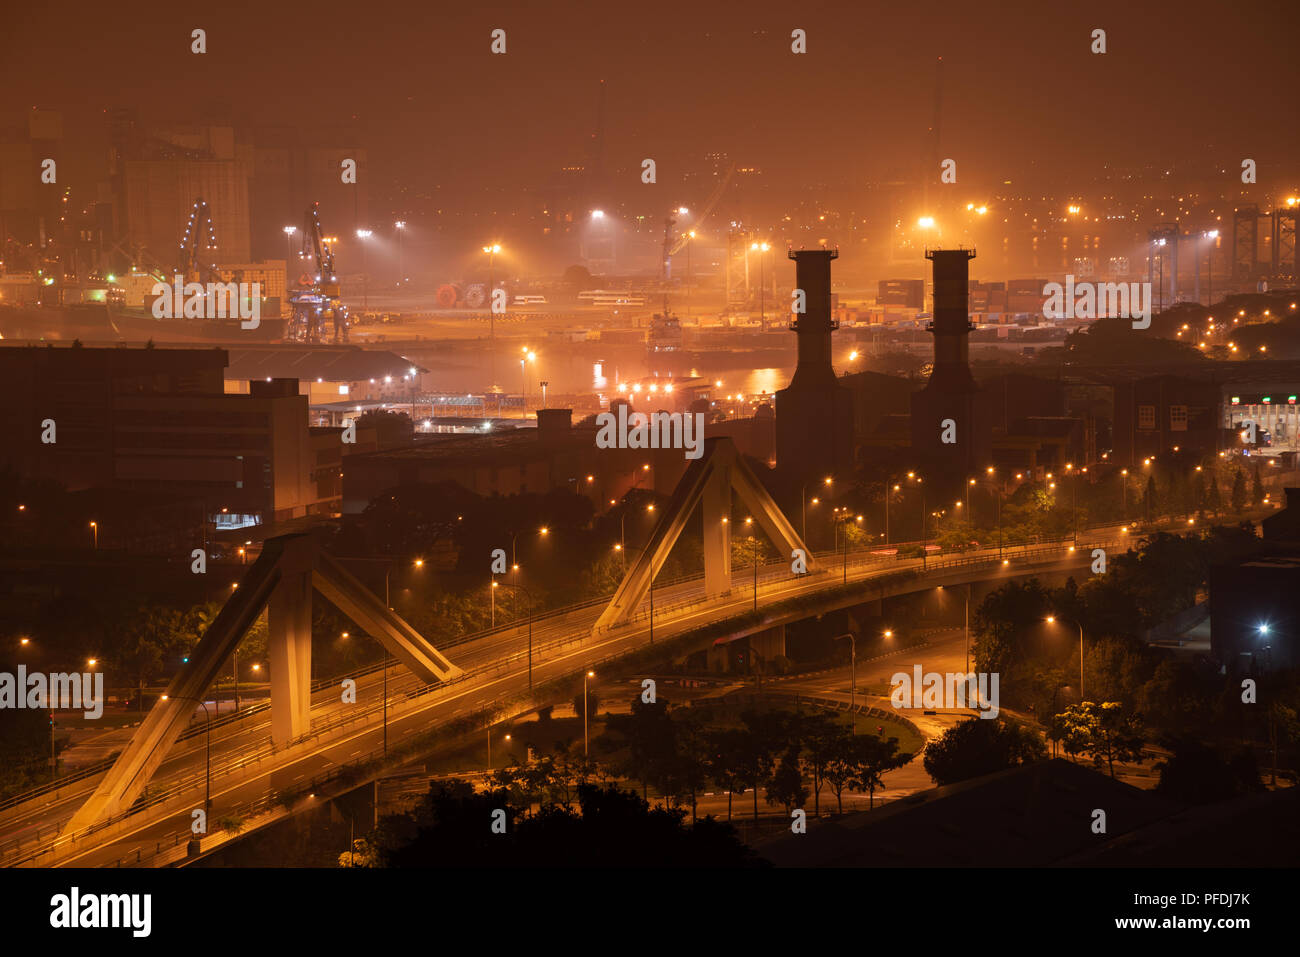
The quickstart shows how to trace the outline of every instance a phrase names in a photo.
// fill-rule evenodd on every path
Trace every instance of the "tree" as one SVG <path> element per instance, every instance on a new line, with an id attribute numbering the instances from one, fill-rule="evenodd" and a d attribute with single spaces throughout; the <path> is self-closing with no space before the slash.
<path id="1" fill-rule="evenodd" d="M 1143 497 L 1146 521 L 1150 522 L 1153 514 L 1159 514 L 1159 505 L 1157 488 L 1154 475 L 1149 475 L 1146 489 Z"/>
<path id="2" fill-rule="evenodd" d="M 1210 481 L 1207 497 L 1207 505 L 1211 512 L 1217 517 L 1222 508 L 1222 495 L 1219 486 L 1217 475 L 1212 475 Z"/>
<path id="3" fill-rule="evenodd" d="M 440 785 L 408 819 L 407 833 L 389 843 L 383 860 L 389 867 L 455 867 L 459 868 L 554 867 L 556 860 L 580 867 L 718 867 L 763 866 L 754 853 L 742 843 L 730 825 L 707 818 L 687 828 L 684 810 L 653 806 L 634 792 L 588 784 L 579 788 L 577 809 L 548 804 L 529 818 L 516 818 L 501 792 L 476 792 Z M 506 811 L 506 833 L 493 833 L 490 825 L 496 811 Z"/>
<path id="4" fill-rule="evenodd" d="M 1252 774 L 1248 766 L 1240 770 L 1213 749 L 1193 738 L 1182 737 L 1168 744 L 1171 754 L 1169 758 L 1155 765 L 1160 774 L 1160 780 L 1155 790 L 1158 794 L 1183 803 L 1202 804 L 1230 798 L 1247 791 L 1258 790 L 1262 787 L 1256 767 Z"/>
<path id="5" fill-rule="evenodd" d="M 1047 749 L 1037 734 L 1011 718 L 971 718 L 951 727 L 928 745 L 924 753 L 923 765 L 927 773 L 940 786 L 995 772 L 1045 758 Z"/>
<path id="6" fill-rule="evenodd" d="M 752 788 L 754 820 L 758 822 L 758 788 L 770 777 L 772 765 L 772 749 L 770 744 L 749 728 L 743 728 L 732 740 L 735 749 L 730 756 L 732 774 L 742 790 Z"/>
<path id="7" fill-rule="evenodd" d="M 898 753 L 898 739 L 892 737 L 888 739 L 871 735 L 864 735 L 854 739 L 852 751 L 853 759 L 856 769 L 853 778 L 853 785 L 869 793 L 869 808 L 874 808 L 874 794 L 875 790 L 884 788 L 883 775 L 886 771 L 899 767 L 909 762 L 912 755 Z"/>
<path id="8" fill-rule="evenodd" d="M 696 813 L 698 793 L 705 785 L 708 779 L 708 766 L 709 750 L 704 718 L 699 708 L 687 708 L 674 711 L 674 746 L 672 754 L 665 761 L 666 771 L 663 777 L 664 794 L 677 798 L 684 795 L 689 799 L 693 822 L 697 819 Z"/>
<path id="9" fill-rule="evenodd" d="M 825 779 L 837 799 L 837 813 L 843 814 L 842 796 L 845 789 L 851 786 L 858 773 L 857 754 L 853 737 L 847 734 L 834 739 L 830 746 L 825 768 Z"/>
<path id="10" fill-rule="evenodd" d="M 974 650 L 977 670 L 1001 673 L 1008 670 L 1013 662 L 1029 657 L 1031 637 L 1036 634 L 1053 605 L 1050 591 L 1035 578 L 1026 582 L 1012 581 L 991 592 L 975 610 L 971 627 L 975 637 Z"/>
<path id="11" fill-rule="evenodd" d="M 1261 472 L 1260 467 L 1257 462 L 1252 474 L 1250 498 L 1252 504 L 1258 506 L 1262 504 L 1265 494 L 1261 479 Z"/>
<path id="12" fill-rule="evenodd" d="M 804 753 L 807 766 L 811 774 L 816 816 L 820 816 L 819 792 L 825 783 L 825 770 L 840 744 L 841 740 L 850 736 L 849 730 L 827 713 L 816 711 L 803 717 L 800 727 L 800 738 L 805 747 Z"/>
<path id="13" fill-rule="evenodd" d="M 809 791 L 804 781 L 797 748 L 791 748 L 785 751 L 772 773 L 766 787 L 766 799 L 769 804 L 783 803 L 788 817 L 794 807 L 805 804 Z"/>
<path id="14" fill-rule="evenodd" d="M 1194 475 L 1192 494 L 1192 499 L 1190 511 L 1195 511 L 1198 518 L 1203 517 L 1206 501 L 1206 491 L 1205 480 L 1203 471 L 1197 471 Z"/>
<path id="15" fill-rule="evenodd" d="M 1236 471 L 1230 496 L 1230 505 L 1234 512 L 1240 513 L 1244 510 L 1247 500 L 1245 475 L 1243 471 L 1239 469 Z"/>
<path id="16" fill-rule="evenodd" d="M 142 710 L 143 687 L 164 671 L 165 661 L 188 649 L 191 638 L 185 615 L 173 608 L 152 606 L 139 609 L 127 618 L 117 630 L 114 639 L 112 659 L 117 669 L 135 679 L 138 696 L 137 703 Z"/>
<path id="17" fill-rule="evenodd" d="M 42 778 L 48 779 L 48 771 L 51 761 L 51 741 L 53 732 L 52 713 L 40 709 L 0 707 L 0 798 L 33 787 Z M 26 689 L 19 689 L 18 694 L 26 694 Z"/>
<path id="18" fill-rule="evenodd" d="M 743 789 L 742 776 L 743 772 L 736 767 L 733 756 L 741 745 L 741 738 L 747 733 L 739 729 L 729 728 L 716 731 L 707 736 L 708 756 L 706 762 L 707 776 L 718 786 L 728 793 L 728 822 L 732 816 L 732 799 L 735 792 Z"/>
<path id="19" fill-rule="evenodd" d="M 667 700 L 661 697 L 653 703 L 647 703 L 639 695 L 633 699 L 630 713 L 609 715 L 606 722 L 606 732 L 619 735 L 625 739 L 629 755 L 625 770 L 629 776 L 640 779 L 644 798 L 648 795 L 648 784 L 653 781 L 658 789 L 663 790 L 664 779 L 669 775 L 676 752 L 676 730 L 669 713 Z"/>
<path id="20" fill-rule="evenodd" d="M 1119 702 L 1097 702 L 1086 701 L 1068 708 L 1053 721 L 1049 733 L 1062 741 L 1064 749 L 1071 754 L 1090 753 L 1095 767 L 1099 768 L 1105 765 L 1114 779 L 1114 761 L 1143 761 L 1142 749 L 1145 743 L 1140 727 L 1135 717 L 1126 711 Z"/>
<path id="21" fill-rule="evenodd" d="M 588 707 L 590 718 L 594 718 L 598 711 L 599 699 L 595 692 L 589 690 L 575 695 L 572 702 L 576 717 L 581 718 L 587 715 Z M 610 715 L 609 720 L 613 720 L 617 717 L 624 717 Z"/>

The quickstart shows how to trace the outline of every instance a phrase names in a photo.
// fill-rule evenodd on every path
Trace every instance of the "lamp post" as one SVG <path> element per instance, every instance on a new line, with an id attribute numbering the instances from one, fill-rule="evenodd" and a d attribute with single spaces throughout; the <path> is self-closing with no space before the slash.
<path id="1" fill-rule="evenodd" d="M 98 527 L 96 521 L 89 521 L 89 527 L 92 531 L 93 541 L 93 548 L 97 551 Z"/>
<path id="2" fill-rule="evenodd" d="M 926 542 L 927 524 L 926 520 L 927 516 L 925 497 L 925 490 L 923 486 L 923 480 L 917 476 L 918 485 L 921 485 L 921 511 L 922 551 L 923 573 L 927 567 L 927 555 Z"/>
<path id="3" fill-rule="evenodd" d="M 297 231 L 297 227 L 293 226 L 286 226 L 282 228 L 286 236 L 286 287 L 290 281 L 288 275 L 289 263 L 292 257 L 292 240 Z"/>
<path id="4" fill-rule="evenodd" d="M 759 252 L 760 278 L 759 276 L 760 296 L 760 324 L 761 328 L 765 328 L 765 296 L 763 272 L 764 272 L 764 254 L 771 248 L 767 242 L 760 243 L 756 242 L 751 244 L 751 249 Z"/>
<path id="5" fill-rule="evenodd" d="M 519 532 L 517 531 L 512 533 L 511 546 L 511 560 L 512 570 L 517 573 L 518 567 L 516 556 L 516 543 Z M 543 537 L 549 534 L 549 526 L 543 526 L 538 529 L 538 534 Z"/>
<path id="6" fill-rule="evenodd" d="M 368 310 L 368 283 L 367 260 L 367 245 L 366 241 L 372 236 L 372 231 L 368 229 L 357 229 L 356 234 L 357 238 L 362 240 L 361 245 L 363 264 L 363 310 Z"/>
<path id="7" fill-rule="evenodd" d="M 494 586 L 501 587 L 513 588 L 525 593 L 528 605 L 528 622 L 527 626 L 528 646 L 528 685 L 531 692 L 533 685 L 533 665 L 532 661 L 533 641 L 533 601 L 531 593 L 526 587 L 516 583 L 498 583 L 494 582 Z"/>
<path id="8" fill-rule="evenodd" d="M 850 632 L 837 636 L 833 640 L 839 640 L 846 637 L 850 639 L 851 645 L 851 693 L 850 702 L 851 724 L 851 733 L 856 734 L 856 712 L 855 708 L 856 686 L 856 635 Z"/>
<path id="9" fill-rule="evenodd" d="M 1084 701 L 1084 634 L 1081 622 L 1076 622 L 1079 630 L 1080 648 L 1080 701 Z M 1054 624 L 1056 620 L 1055 616 L 1050 615 L 1045 619 L 1048 624 Z"/>
<path id="10" fill-rule="evenodd" d="M 398 220 L 394 224 L 396 233 L 399 276 L 399 287 L 405 282 L 402 249 L 402 236 L 406 225 L 405 221 Z"/>
<path id="11" fill-rule="evenodd" d="M 487 729 L 487 765 L 489 772 L 492 766 L 491 751 L 491 725 Z M 504 740 L 508 741 L 512 740 L 512 736 L 508 733 L 504 735 Z"/>
<path id="12" fill-rule="evenodd" d="M 691 249 L 697 232 L 693 229 L 688 231 L 688 241 L 686 245 L 687 267 L 686 296 L 686 314 L 688 321 L 691 316 L 690 291 L 692 282 Z"/>
<path id="13" fill-rule="evenodd" d="M 806 541 L 806 509 L 807 505 L 806 490 L 811 481 L 802 485 L 801 492 L 801 537 Z M 822 479 L 824 485 L 828 487 L 833 486 L 833 476 L 827 476 Z"/>
<path id="14" fill-rule="evenodd" d="M 1071 503 L 1072 545 L 1077 546 L 1077 484 L 1079 472 L 1073 469 L 1072 463 L 1066 463 L 1066 470 L 1071 476 Z"/>
<path id="15" fill-rule="evenodd" d="M 206 733 L 206 763 L 205 786 L 205 799 L 204 808 L 205 812 L 209 812 L 211 808 L 210 786 L 211 782 L 211 760 L 210 715 L 204 701 L 198 698 L 177 695 L 171 696 L 165 694 L 160 697 L 165 701 L 172 697 L 181 700 L 187 700 L 197 702 L 203 709 L 205 715 Z"/>
<path id="16" fill-rule="evenodd" d="M 965 599 L 964 625 L 965 639 L 965 655 L 966 659 L 965 674 L 970 674 L 970 644 L 969 613 L 972 583 L 968 582 Z"/>
<path id="17" fill-rule="evenodd" d="M 500 243 L 493 243 L 482 247 L 483 252 L 487 254 L 489 259 L 488 274 L 488 290 L 487 294 L 490 323 L 490 339 L 493 343 L 495 339 L 494 322 L 495 313 L 492 309 L 492 298 L 494 279 L 493 273 L 494 269 L 494 256 L 501 251 Z"/>
<path id="18" fill-rule="evenodd" d="M 757 542 L 753 535 L 749 534 L 748 539 L 753 545 L 753 610 L 757 612 L 758 606 L 758 564 L 759 550 Z M 753 522 L 752 517 L 746 517 L 745 524 L 747 528 L 752 528 Z"/>
<path id="19" fill-rule="evenodd" d="M 1209 250 L 1207 256 L 1207 307 L 1213 307 L 1212 285 L 1213 269 L 1213 252 L 1216 245 L 1219 234 L 1218 230 L 1212 230 L 1205 233 L 1205 238 L 1210 240 Z"/>
<path id="20" fill-rule="evenodd" d="M 343 557 L 342 561 L 376 562 L 385 564 L 385 607 L 388 611 L 392 611 L 390 591 L 390 582 L 391 572 L 396 565 L 397 559 L 388 557 L 382 558 L 358 557 Z M 388 709 L 387 678 L 389 655 L 385 647 L 383 666 L 383 747 L 386 756 L 388 747 Z M 412 563 L 415 568 L 422 568 L 424 563 L 423 559 L 415 559 Z"/>
<path id="21" fill-rule="evenodd" d="M 594 677 L 594 671 L 589 670 L 584 674 L 583 709 L 584 737 L 584 757 L 588 757 L 589 751 L 588 726 L 589 705 L 588 702 L 588 679 Z"/>

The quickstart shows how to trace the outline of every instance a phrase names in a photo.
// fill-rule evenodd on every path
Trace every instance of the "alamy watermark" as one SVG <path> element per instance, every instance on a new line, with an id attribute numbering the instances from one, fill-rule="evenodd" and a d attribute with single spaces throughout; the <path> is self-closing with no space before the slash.
<path id="1" fill-rule="evenodd" d="M 223 283 L 184 283 L 181 276 L 176 276 L 173 283 L 158 282 L 152 287 L 151 294 L 155 297 L 152 308 L 153 316 L 158 319 L 192 318 L 201 319 L 239 318 L 243 329 L 256 329 L 260 323 L 261 293 L 260 283 L 231 282 Z"/>
<path id="2" fill-rule="evenodd" d="M 912 674 L 898 672 L 891 677 L 891 703 L 897 709 L 910 708 L 927 710 L 973 708 L 980 712 L 979 717 L 989 719 L 996 718 L 999 712 L 999 673 L 923 673 L 920 664 L 914 666 Z"/>
<path id="3" fill-rule="evenodd" d="M 60 929 L 97 928 L 104 929 L 130 929 L 134 938 L 150 937 L 152 896 L 148 893 L 95 894 L 82 892 L 78 886 L 72 886 L 67 894 L 54 894 L 50 900 L 51 911 L 49 920 L 51 928 Z"/>
<path id="4" fill-rule="evenodd" d="M 1043 295 L 1048 297 L 1043 306 L 1043 317 L 1054 320 L 1069 319 L 1120 318 L 1134 319 L 1133 329 L 1144 329 L 1150 327 L 1151 317 L 1152 289 L 1150 282 L 1112 283 L 1076 282 L 1074 275 L 1066 275 L 1064 284 L 1049 282 L 1043 287 Z"/>
<path id="5" fill-rule="evenodd" d="M 597 448 L 664 449 L 684 449 L 686 459 L 697 459 L 702 456 L 705 413 L 678 413 L 656 412 L 649 414 L 635 411 L 629 415 L 627 406 L 620 403 L 617 415 L 609 411 L 598 414 L 595 420 L 600 428 L 596 438 Z"/>
<path id="6" fill-rule="evenodd" d="M 44 710 L 82 710 L 85 719 L 92 720 L 102 717 L 104 704 L 104 677 L 101 672 L 87 673 L 28 673 L 25 665 L 19 665 L 16 674 L 0 671 L 0 708 Z"/>

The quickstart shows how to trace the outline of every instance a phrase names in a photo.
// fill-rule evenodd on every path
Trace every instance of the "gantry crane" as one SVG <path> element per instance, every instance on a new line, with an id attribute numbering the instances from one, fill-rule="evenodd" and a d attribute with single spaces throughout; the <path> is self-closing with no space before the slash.
<path id="1" fill-rule="evenodd" d="M 335 271 L 333 253 L 321 230 L 318 202 L 307 209 L 300 257 L 305 261 L 310 255 L 315 265 L 314 281 L 300 283 L 289 297 L 292 313 L 286 332 L 286 338 L 297 341 L 316 343 L 326 340 L 326 320 L 333 321 L 333 342 L 346 342 L 348 338 L 348 309 L 340 300 L 340 288 Z"/>
<path id="2" fill-rule="evenodd" d="M 221 277 L 216 265 L 214 253 L 217 247 L 215 233 L 208 205 L 200 196 L 193 205 L 184 235 L 179 245 L 180 251 L 177 274 L 183 277 L 185 282 L 219 282 Z"/>

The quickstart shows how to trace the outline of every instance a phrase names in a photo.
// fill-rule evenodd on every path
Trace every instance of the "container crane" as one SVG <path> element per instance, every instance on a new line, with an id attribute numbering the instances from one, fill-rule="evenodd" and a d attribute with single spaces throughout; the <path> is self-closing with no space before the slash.
<path id="1" fill-rule="evenodd" d="M 310 255 L 315 265 L 315 279 L 303 278 L 289 298 L 292 310 L 285 337 L 295 341 L 315 343 L 325 341 L 327 319 L 333 322 L 333 342 L 346 342 L 348 338 L 348 309 L 340 300 L 340 288 L 335 271 L 333 252 L 321 231 L 318 202 L 307 209 L 300 257 L 305 260 Z"/>
<path id="2" fill-rule="evenodd" d="M 215 233 L 208 205 L 200 196 L 193 205 L 184 235 L 179 245 L 180 250 L 177 274 L 182 276 L 185 282 L 219 282 L 221 277 L 212 255 L 217 247 Z"/>

